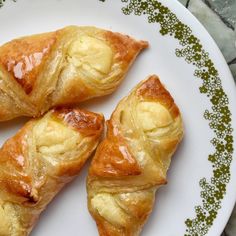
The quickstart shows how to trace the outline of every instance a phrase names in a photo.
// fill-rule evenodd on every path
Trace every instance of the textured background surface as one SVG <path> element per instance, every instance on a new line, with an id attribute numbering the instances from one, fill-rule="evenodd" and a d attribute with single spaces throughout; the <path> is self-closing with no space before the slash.
<path id="1" fill-rule="evenodd" d="M 215 40 L 222 52 L 231 70 L 234 77 L 236 83 L 236 0 L 178 0 L 194 14 L 205 27 L 211 35 Z M 236 236 L 236 206 L 231 217 L 224 231 L 221 236 Z M 0 0 L 0 6 L 3 4 L 4 0 Z"/>
<path id="2" fill-rule="evenodd" d="M 235 29 L 236 25 L 236 0 L 178 0 L 185 6 L 198 18 L 215 40 L 224 55 L 236 80 L 236 33 Z"/>
<path id="3" fill-rule="evenodd" d="M 236 82 L 236 19 L 236 0 L 178 0 L 195 15 L 205 27 L 211 35 L 215 40 L 222 52 L 231 70 Z M 231 217 L 222 235 L 220 236 L 236 236 L 236 206 Z"/>

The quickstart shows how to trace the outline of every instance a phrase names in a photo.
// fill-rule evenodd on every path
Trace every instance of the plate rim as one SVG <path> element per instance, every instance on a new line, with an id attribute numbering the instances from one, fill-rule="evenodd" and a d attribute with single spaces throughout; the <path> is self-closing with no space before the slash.
<path id="1" fill-rule="evenodd" d="M 216 211 L 210 211 L 198 206 L 195 206 L 195 212 L 197 217 L 193 220 L 188 218 L 185 222 L 186 228 L 187 226 L 186 232 L 186 236 L 194 235 L 195 233 L 202 236 L 207 234 L 212 227 L 213 223 L 216 221 L 217 213 Z M 183 12 L 187 12 L 185 13 L 192 16 L 191 17 L 202 29 L 208 37 L 209 38 L 207 39 L 212 41 L 214 45 L 212 47 L 217 48 L 218 52 L 218 56 L 221 57 L 221 61 L 225 64 L 224 66 L 227 71 L 228 75 L 227 77 L 231 77 L 231 82 L 234 82 L 232 75 L 224 58 L 214 40 L 210 35 L 205 28 L 193 14 L 188 11 L 183 5 L 176 0 L 171 3 L 172 4 L 178 6 Z M 170 36 L 173 36 L 173 33 L 178 33 L 178 30 L 176 31 L 171 32 L 170 30 L 168 33 L 168 28 L 162 27 L 164 25 L 162 19 L 163 21 L 162 16 L 166 14 L 170 9 L 165 10 L 166 2 L 170 1 L 166 1 L 164 5 L 163 0 L 159 1 L 153 1 L 143 0 L 142 3 L 151 4 L 152 2 L 161 3 L 162 6 L 159 6 L 158 11 L 159 11 L 158 15 L 160 13 L 160 9 L 162 9 L 162 15 L 159 15 L 159 19 L 156 20 L 156 21 L 149 18 L 149 23 L 157 23 L 157 22 L 161 25 L 161 29 L 160 32 L 162 35 L 166 35 L 170 33 Z M 133 2 L 138 2 L 135 0 L 124 0 L 121 2 L 126 2 L 124 3 L 130 7 L 126 8 L 122 8 L 124 14 L 130 15 L 131 13 L 135 15 L 142 15 L 143 11 L 147 11 L 143 8 L 137 3 L 137 6 L 132 8 L 131 3 Z M 200 53 L 203 53 L 204 48 L 201 42 L 203 40 L 199 40 L 198 47 L 195 42 L 196 48 L 195 52 L 196 51 Z M 206 179 L 205 177 L 200 183 L 200 187 L 203 187 L 205 183 L 206 184 L 207 184 Z M 189 28 L 189 24 L 185 24 L 185 22 L 184 21 L 182 29 L 183 31 L 185 27 Z M 215 68 L 215 64 L 214 62 L 212 66 L 216 71 L 213 73 L 217 73 L 218 77 L 219 77 L 217 69 Z M 177 38 L 180 42 L 181 40 L 181 36 L 175 34 L 175 38 Z M 233 209 L 233 206 L 231 206 L 231 210 L 229 210 L 228 216 L 227 221 Z M 175 11 L 171 10 L 174 14 L 176 16 L 177 8 Z M 192 63 L 191 58 L 190 61 L 186 61 L 190 64 L 196 65 Z M 223 201 L 226 190 L 223 194 L 222 201 Z M 220 234 L 223 230 L 224 228 L 222 225 L 222 229 L 220 229 Z M 232 113 L 231 115 L 230 110 L 228 114 L 231 118 Z M 234 194 L 234 203 L 236 198 L 236 194 Z M 192 34 L 195 38 L 195 34 L 192 33 L 192 29 L 190 28 Z M 176 57 L 185 57 L 186 55 L 182 56 L 180 55 Z M 204 215 L 206 212 L 209 213 L 208 216 Z M 230 175 L 231 174 L 230 170 L 228 170 L 228 174 Z M 107 0 L 102 0 L 102 2 L 109 1 Z M 144 13 L 150 16 L 148 12 Z M 221 201 L 220 199 L 219 203 L 221 206 Z M 207 223 L 206 219 L 210 219 Z M 181 22 L 182 24 L 182 20 L 177 19 Z M 181 53 L 181 51 L 176 51 L 177 54 L 177 52 Z M 214 60 L 212 61 L 210 57 L 211 64 Z M 231 109 L 230 104 L 227 104 Z M 201 91 L 201 93 L 207 93 L 202 91 Z M 221 207 L 219 205 L 218 211 Z M 232 137 L 232 143 L 233 141 L 233 134 Z M 181 45 L 185 47 L 187 45 Z M 217 169 L 213 170 L 217 172 Z M 227 93 L 225 96 L 228 97 Z M 160 8 L 163 6 L 165 8 Z M 199 45 L 201 46 L 199 50 Z M 190 54 L 186 53 L 188 57 L 188 55 Z M 194 73 L 194 77 L 196 77 L 196 76 Z M 230 164 L 229 162 L 229 168 L 230 166 L 231 162 Z M 202 76 L 197 76 L 197 77 L 201 77 Z M 207 194 L 207 191 L 204 192 Z M 206 72 L 209 72 L 210 68 L 209 70 Z M 221 194 L 219 194 L 218 199 L 220 195 Z M 206 198 L 202 201 L 206 200 Z M 207 227 L 203 226 L 207 225 Z M 216 193 L 216 191 L 214 192 L 213 193 Z M 220 81 L 222 81 L 221 78 Z M 203 198 L 202 195 L 201 198 Z M 190 43 L 193 44 L 195 43 Z M 185 60 L 187 59 L 186 57 Z M 200 68 L 202 67 L 201 65 Z M 209 78 L 204 78 L 207 79 Z M 224 107 L 226 106 L 225 104 Z M 222 87 L 220 86 L 223 89 Z"/>
<path id="2" fill-rule="evenodd" d="M 224 68 L 224 70 L 228 73 L 227 77 L 231 77 L 231 82 L 228 81 L 227 83 L 231 83 L 232 86 L 232 83 L 235 89 L 236 87 L 233 77 L 225 60 L 222 53 L 216 44 L 215 40 L 212 37 L 207 31 L 206 29 L 192 13 L 183 6 L 180 2 L 171 0 L 170 1 L 165 0 L 167 2 L 174 5 L 173 8 L 175 7 L 181 9 L 181 11 L 184 11 L 187 15 L 191 15 L 191 19 L 196 22 L 194 24 L 198 23 L 200 28 L 201 26 L 201 31 L 204 31 L 208 38 L 207 40 L 211 40 L 213 44 L 212 48 L 217 49 L 217 55 L 221 57 L 220 60 L 221 61 L 225 63 Z M 123 4 L 128 4 L 128 2 L 134 1 L 136 0 L 122 0 Z M 233 102 L 231 98 L 230 105 L 229 103 L 230 110 L 235 110 L 232 108 L 232 104 L 234 104 L 234 100 Z M 6 0 L 0 0 L 0 9 L 3 5 L 5 1 Z M 96 0 L 97 2 L 100 1 L 104 3 L 111 0 Z M 234 191 L 234 203 L 236 200 L 236 191 Z M 164 0 L 154 0 L 156 2 L 164 2 Z M 150 2 L 150 0 L 142 0 L 142 2 Z M 234 93 L 230 95 L 230 97 L 235 96 L 236 93 Z M 177 15 L 178 15 L 175 10 L 170 10 L 173 12 Z M 227 222 L 230 215 L 230 214 L 228 214 Z M 229 96 L 229 92 L 225 95 Z M 229 116 L 233 117 L 233 113 Z M 233 142 L 234 144 L 235 140 L 233 137 Z M 10 0 L 14 2 L 16 1 L 14 0 Z M 191 22 L 191 28 L 193 27 Z M 232 206 L 232 210 L 229 212 L 232 212 L 233 208 Z M 203 40 L 200 40 L 200 44 L 202 41 Z M 232 177 L 231 180 L 230 182 L 232 182 Z M 204 234 L 199 234 L 202 235 L 206 235 Z M 235 147 L 235 145 L 232 146 Z M 210 226 L 209 230 L 211 228 Z M 204 47 L 204 42 L 203 45 Z M 1 12 L 1 8 L 0 10 Z"/>

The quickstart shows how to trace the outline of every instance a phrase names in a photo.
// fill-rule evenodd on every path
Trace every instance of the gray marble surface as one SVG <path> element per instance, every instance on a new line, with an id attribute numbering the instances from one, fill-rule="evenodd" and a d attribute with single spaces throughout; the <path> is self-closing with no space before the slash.
<path id="1" fill-rule="evenodd" d="M 194 14 L 205 27 L 211 35 L 215 40 L 222 52 L 231 70 L 234 77 L 236 83 L 236 0 L 178 0 Z M 236 236 L 236 206 L 224 231 L 221 236 Z"/>
<path id="2" fill-rule="evenodd" d="M 215 40 L 222 52 L 229 66 L 236 81 L 236 0 L 178 0 L 186 7 L 198 18 L 208 31 Z"/>

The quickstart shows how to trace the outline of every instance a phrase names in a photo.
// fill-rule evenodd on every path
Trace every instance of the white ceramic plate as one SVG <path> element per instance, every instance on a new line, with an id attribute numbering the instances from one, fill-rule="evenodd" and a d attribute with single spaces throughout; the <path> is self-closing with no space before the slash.
<path id="1" fill-rule="evenodd" d="M 91 25 L 125 33 L 150 42 L 150 48 L 141 55 L 133 66 L 126 79 L 116 92 L 111 96 L 84 104 L 87 109 L 104 113 L 107 119 L 120 99 L 128 93 L 133 86 L 150 74 L 158 74 L 173 96 L 181 109 L 185 125 L 185 138 L 172 163 L 168 178 L 169 184 L 161 188 L 158 192 L 154 211 L 141 235 L 150 236 L 204 235 L 215 236 L 220 235 L 229 217 L 236 198 L 236 161 L 232 159 L 235 134 L 231 127 L 236 127 L 236 92 L 234 82 L 223 57 L 213 40 L 201 25 L 181 4 L 173 0 L 148 0 L 144 1 L 130 0 L 103 1 L 95 0 L 19 0 L 15 2 L 8 0 L 0 10 L 0 44 L 19 36 L 54 30 L 67 25 Z M 31 236 L 58 236 L 97 235 L 96 225 L 88 213 L 87 207 L 85 182 L 88 164 L 78 178 L 61 192 L 42 215 Z M 20 119 L 0 124 L 0 142 L 2 143 L 22 126 L 26 119 Z"/>

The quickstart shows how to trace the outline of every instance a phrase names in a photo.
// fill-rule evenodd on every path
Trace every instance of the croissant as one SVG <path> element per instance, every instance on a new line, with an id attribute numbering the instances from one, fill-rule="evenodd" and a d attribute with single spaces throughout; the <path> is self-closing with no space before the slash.
<path id="1" fill-rule="evenodd" d="M 42 118 L 30 121 L 12 138 L 7 141 L 0 150 L 0 236 L 25 236 L 29 234 L 36 222 L 40 214 L 51 200 L 61 189 L 64 185 L 70 181 L 77 175 L 87 159 L 96 147 L 102 133 L 104 120 L 102 115 L 77 109 L 63 108 L 58 108 L 49 112 Z"/>
<path id="2" fill-rule="evenodd" d="M 156 190 L 167 182 L 166 177 L 167 171 L 170 164 L 171 158 L 182 138 L 183 134 L 183 127 L 180 112 L 169 92 L 163 86 L 157 76 L 154 75 L 142 82 L 126 97 L 120 102 L 107 123 L 108 129 L 106 139 L 99 145 L 94 158 L 92 161 L 87 181 L 88 203 L 88 208 L 96 223 L 101 236 L 130 236 L 139 235 L 140 232 L 152 210 L 154 203 Z"/>
<path id="3" fill-rule="evenodd" d="M 30 36 L 14 40 L 0 47 L 0 121 L 9 120 L 21 116 L 35 117 L 39 116 L 54 106 L 58 106 L 77 103 L 95 97 L 103 96 L 113 92 L 123 79 L 129 68 L 136 57 L 141 50 L 148 47 L 148 43 L 144 41 L 138 41 L 122 34 L 104 30 L 93 27 L 84 27 L 70 26 L 53 32 Z"/>

